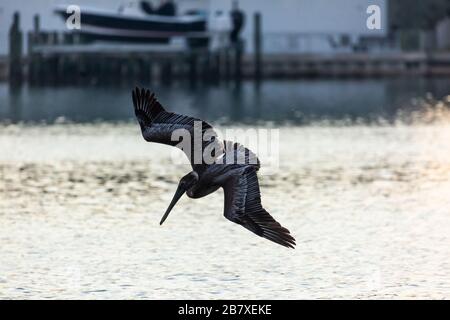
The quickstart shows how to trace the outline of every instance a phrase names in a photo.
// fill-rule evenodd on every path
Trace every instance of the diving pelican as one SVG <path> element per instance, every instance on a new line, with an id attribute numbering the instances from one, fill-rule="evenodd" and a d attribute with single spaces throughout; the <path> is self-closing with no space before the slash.
<path id="1" fill-rule="evenodd" d="M 175 205 L 185 192 L 189 198 L 198 198 L 203 197 L 221 188 L 224 190 L 224 214 L 225 218 L 246 228 L 259 236 L 286 247 L 294 248 L 295 242 L 288 229 L 283 227 L 262 207 L 257 172 L 260 167 L 259 161 L 254 153 L 239 144 L 226 141 L 221 142 L 211 125 L 199 119 L 166 111 L 164 107 L 157 101 L 154 93 L 144 89 L 135 88 L 132 93 L 132 97 L 135 114 L 139 123 L 143 137 L 146 141 L 159 143 L 179 147 L 179 141 L 173 138 L 172 133 L 179 128 L 190 134 L 191 148 L 182 149 L 189 159 L 193 170 L 181 178 L 174 196 L 159 224 L 164 222 Z M 199 148 L 202 153 L 208 148 L 213 151 L 210 154 L 213 161 L 207 161 L 202 157 L 195 159 L 194 148 Z M 202 134 L 208 134 L 209 139 L 201 139 L 199 144 L 194 138 L 196 128 L 200 128 Z"/>

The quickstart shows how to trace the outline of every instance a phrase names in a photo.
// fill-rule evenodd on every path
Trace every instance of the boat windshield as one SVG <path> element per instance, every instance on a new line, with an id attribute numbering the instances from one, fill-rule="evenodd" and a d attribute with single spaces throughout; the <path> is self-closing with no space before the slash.
<path id="1" fill-rule="evenodd" d="M 145 13 L 149 15 L 173 16 L 176 16 L 177 12 L 177 8 L 176 5 L 173 0 L 162 0 L 159 6 L 155 8 L 156 7 L 153 7 L 152 3 L 148 1 L 140 1 L 140 9 Z"/>

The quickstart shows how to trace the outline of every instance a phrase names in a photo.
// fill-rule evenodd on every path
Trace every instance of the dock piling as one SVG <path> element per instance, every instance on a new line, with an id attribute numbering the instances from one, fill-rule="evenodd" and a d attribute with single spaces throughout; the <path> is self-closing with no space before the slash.
<path id="1" fill-rule="evenodd" d="M 9 80 L 12 85 L 21 85 L 23 78 L 23 67 L 22 63 L 23 45 L 23 37 L 22 33 L 20 29 L 20 14 L 16 11 L 13 16 L 13 22 L 10 28 L 9 33 Z"/>
<path id="2" fill-rule="evenodd" d="M 197 79 L 198 67 L 198 62 L 197 55 L 194 53 L 190 53 L 188 60 L 189 68 L 189 80 L 191 83 L 195 83 Z"/>
<path id="3" fill-rule="evenodd" d="M 244 45 L 242 40 L 238 38 L 238 40 L 234 45 L 234 75 L 235 81 L 240 82 L 242 79 L 242 61 L 243 47 Z"/>
<path id="4" fill-rule="evenodd" d="M 262 69 L 261 61 L 262 52 L 262 47 L 261 24 L 261 15 L 258 11 L 254 15 L 254 77 L 256 81 L 260 81 L 262 76 L 261 67 Z"/>

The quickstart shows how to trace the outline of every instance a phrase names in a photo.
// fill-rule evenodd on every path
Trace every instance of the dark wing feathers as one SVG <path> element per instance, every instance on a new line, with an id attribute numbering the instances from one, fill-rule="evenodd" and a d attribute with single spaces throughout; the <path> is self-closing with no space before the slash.
<path id="1" fill-rule="evenodd" d="M 201 152 L 214 141 L 215 145 L 216 157 L 224 152 L 221 144 L 217 138 L 217 135 L 210 124 L 199 119 L 166 111 L 157 100 L 154 93 L 147 90 L 136 88 L 132 93 L 132 97 L 134 106 L 135 114 L 140 124 L 143 137 L 146 141 L 160 143 L 172 146 L 177 146 L 180 141 L 176 141 L 172 140 L 172 133 L 178 129 L 184 129 L 190 132 L 191 142 L 191 150 L 183 150 L 189 158 L 192 166 L 196 165 L 198 166 L 204 163 L 194 164 L 194 149 L 195 145 L 194 134 L 194 127 L 196 122 L 201 125 Z M 203 136 L 208 129 L 209 140 L 205 141 Z"/>
<path id="2" fill-rule="evenodd" d="M 132 98 L 136 117 L 141 120 L 146 124 L 150 124 L 161 112 L 165 111 L 161 104 L 157 100 L 154 93 L 149 93 L 151 91 L 137 88 L 132 92 Z"/>
<path id="3" fill-rule="evenodd" d="M 255 168 L 250 167 L 241 175 L 232 176 L 224 185 L 225 199 L 224 215 L 228 219 L 243 226 L 258 235 L 274 242 L 287 247 L 294 248 L 295 244 L 295 240 L 290 234 L 289 230 L 281 226 L 261 205 L 260 192 L 258 180 Z"/>
<path id="4" fill-rule="evenodd" d="M 145 125 L 150 126 L 153 124 L 163 124 L 168 126 L 166 127 L 175 126 L 185 126 L 188 130 L 193 129 L 195 120 L 201 122 L 203 131 L 209 129 L 213 129 L 211 125 L 204 121 L 199 119 L 166 111 L 157 100 L 154 93 L 152 93 L 148 90 L 136 88 L 132 93 L 132 97 L 135 111 L 136 117 L 145 121 Z"/>

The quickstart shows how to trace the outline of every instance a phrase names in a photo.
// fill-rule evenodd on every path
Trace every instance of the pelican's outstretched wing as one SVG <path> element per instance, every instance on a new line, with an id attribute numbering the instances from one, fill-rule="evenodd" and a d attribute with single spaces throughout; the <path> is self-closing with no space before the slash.
<path id="1" fill-rule="evenodd" d="M 294 248 L 295 244 L 295 240 L 290 234 L 289 230 L 283 227 L 262 207 L 261 202 L 259 184 L 255 168 L 250 167 L 241 175 L 236 175 L 229 178 L 223 187 L 225 196 L 224 216 L 231 221 L 241 225 L 258 235 L 279 244 L 287 247 Z"/>
<path id="2" fill-rule="evenodd" d="M 179 135 L 172 136 L 175 130 L 181 129 L 190 135 L 190 139 L 189 148 L 182 149 L 188 157 L 192 167 L 205 164 L 204 162 L 203 153 L 208 146 L 208 151 L 212 151 L 212 158 L 218 157 L 223 151 L 223 144 L 219 140 L 211 125 L 204 121 L 195 118 L 166 111 L 157 100 L 154 93 L 144 89 L 135 88 L 132 93 L 133 102 L 135 114 L 140 125 L 143 137 L 146 141 L 160 143 L 172 146 L 179 146 L 183 138 Z M 194 138 L 194 132 L 202 136 Z M 181 130 L 179 134 L 184 134 Z"/>

